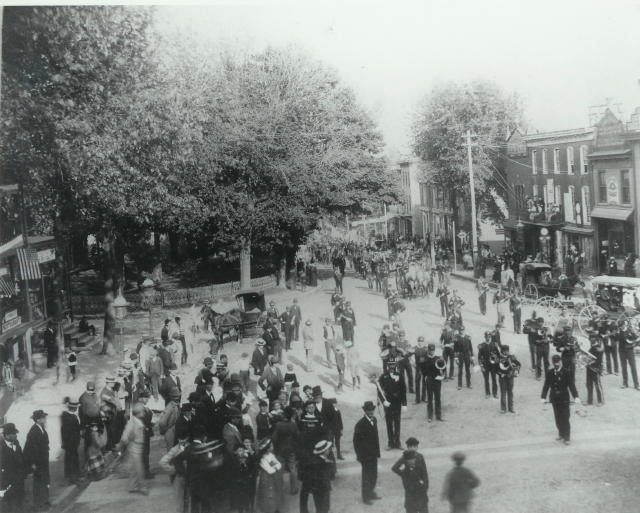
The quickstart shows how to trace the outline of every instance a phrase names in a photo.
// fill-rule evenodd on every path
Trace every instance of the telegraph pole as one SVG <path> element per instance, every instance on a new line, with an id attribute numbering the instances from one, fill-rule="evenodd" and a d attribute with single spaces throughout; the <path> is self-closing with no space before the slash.
<path id="1" fill-rule="evenodd" d="M 470 191 L 471 201 L 471 214 L 472 236 L 472 257 L 475 266 L 478 251 L 477 240 L 476 206 L 475 201 L 475 191 L 473 171 L 472 161 L 471 140 L 471 134 L 470 130 L 467 130 L 466 138 L 467 138 L 468 165 L 469 169 Z"/>

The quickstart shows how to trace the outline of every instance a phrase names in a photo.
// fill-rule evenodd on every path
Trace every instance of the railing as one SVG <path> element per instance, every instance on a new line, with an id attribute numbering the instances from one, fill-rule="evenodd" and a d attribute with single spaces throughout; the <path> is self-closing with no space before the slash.
<path id="1" fill-rule="evenodd" d="M 153 308 L 171 308 L 190 305 L 202 301 L 231 296 L 240 291 L 240 282 L 232 282 L 201 287 L 161 291 L 155 291 L 151 294 L 135 293 L 123 294 L 129 304 L 128 311 L 148 310 L 149 305 Z M 72 300 L 72 307 L 75 316 L 98 314 L 104 312 L 105 306 L 104 295 L 87 296 L 83 295 L 73 295 Z M 265 290 L 276 286 L 276 279 L 272 276 L 251 279 L 251 289 Z"/>

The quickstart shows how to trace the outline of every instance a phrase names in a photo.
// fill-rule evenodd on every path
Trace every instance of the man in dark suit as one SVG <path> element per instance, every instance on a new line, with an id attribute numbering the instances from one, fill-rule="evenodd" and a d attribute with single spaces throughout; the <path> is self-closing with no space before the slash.
<path id="1" fill-rule="evenodd" d="M 18 431 L 13 423 L 8 423 L 3 426 L 3 438 L 0 442 L 0 494 L 2 497 L 0 500 L 1 510 L 6 513 L 21 513 L 24 509 L 24 480 L 26 476 L 26 466 L 24 462 L 22 450 L 17 439 L 17 435 Z"/>
<path id="2" fill-rule="evenodd" d="M 168 404 L 172 396 L 181 396 L 181 384 L 180 379 L 177 375 L 177 365 L 173 362 L 169 368 L 169 373 L 163 379 L 160 385 L 159 390 L 160 395 L 165 399 L 165 406 Z"/>
<path id="3" fill-rule="evenodd" d="M 378 397 L 383 404 L 388 437 L 388 449 L 401 449 L 400 438 L 401 412 L 406 409 L 406 386 L 397 369 L 392 367 L 387 367 L 382 375 L 378 380 Z"/>
<path id="4" fill-rule="evenodd" d="M 471 388 L 471 375 L 470 368 L 473 363 L 473 357 L 474 355 L 472 343 L 470 337 L 464 333 L 464 326 L 460 326 L 457 333 L 454 337 L 454 352 L 458 365 L 458 390 L 462 389 L 462 375 L 464 369 L 467 388 Z"/>
<path id="5" fill-rule="evenodd" d="M 141 419 L 144 425 L 143 463 L 145 474 L 147 479 L 153 478 L 153 475 L 150 471 L 150 465 L 149 461 L 150 453 L 150 441 L 153 434 L 153 412 L 147 405 L 151 395 L 147 389 L 140 392 L 138 405 L 141 404 L 142 415 Z"/>
<path id="6" fill-rule="evenodd" d="M 80 469 L 78 451 L 81 439 L 81 426 L 78 413 L 79 402 L 68 401 L 67 406 L 68 410 L 63 412 L 61 416 L 61 448 L 65 451 L 64 458 L 64 475 L 70 484 L 75 484 L 79 477 L 80 473 Z"/>
<path id="7" fill-rule="evenodd" d="M 49 467 L 49 439 L 46 427 L 47 414 L 42 410 L 36 410 L 31 417 L 34 423 L 27 435 L 24 451 L 24 460 L 27 467 L 32 469 L 33 473 L 33 502 L 35 511 L 44 510 L 51 506 L 49 499 L 49 486 L 50 482 Z"/>
<path id="8" fill-rule="evenodd" d="M 572 374 L 568 370 L 563 367 L 561 356 L 555 353 L 552 358 L 553 368 L 546 377 L 541 396 L 541 400 L 545 403 L 547 398 L 547 394 L 549 394 L 549 400 L 553 407 L 555 420 L 558 431 L 558 436 L 557 440 L 564 440 L 565 445 L 570 445 L 570 399 L 569 392 L 573 397 L 575 402 L 579 405 L 580 401 Z"/>
<path id="9" fill-rule="evenodd" d="M 178 443 L 179 440 L 187 438 L 191 441 L 193 439 L 194 425 L 193 416 L 194 408 L 191 403 L 185 403 L 181 405 L 180 412 L 175 424 L 175 436 L 174 445 Z"/>
<path id="10" fill-rule="evenodd" d="M 54 327 L 54 323 L 50 320 L 44 333 L 44 346 L 46 350 L 47 354 L 47 368 L 53 367 L 57 364 L 58 360 L 58 346 L 56 342 Z"/>
<path id="11" fill-rule="evenodd" d="M 380 457 L 380 449 L 377 425 L 377 421 L 374 414 L 375 410 L 375 406 L 372 401 L 366 401 L 363 406 L 365 415 L 355 424 L 353 439 L 353 444 L 357 459 L 361 465 L 362 471 L 362 499 L 365 504 L 372 505 L 372 500 L 380 499 L 375 492 L 375 488 L 377 480 L 377 461 Z"/>

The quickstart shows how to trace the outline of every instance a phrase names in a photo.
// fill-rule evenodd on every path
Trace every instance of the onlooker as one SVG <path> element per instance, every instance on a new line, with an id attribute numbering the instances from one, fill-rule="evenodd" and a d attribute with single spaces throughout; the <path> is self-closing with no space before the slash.
<path id="1" fill-rule="evenodd" d="M 284 419 L 276 423 L 273 433 L 272 438 L 275 453 L 282 465 L 284 470 L 289 472 L 290 476 L 289 482 L 290 492 L 293 496 L 298 493 L 298 487 L 297 454 L 299 449 L 300 435 L 299 430 L 294 417 L 295 412 L 293 408 L 289 406 L 284 409 Z"/>
<path id="2" fill-rule="evenodd" d="M 446 474 L 442 495 L 442 500 L 448 500 L 451 506 L 451 513 L 467 513 L 472 496 L 472 491 L 481 483 L 472 471 L 462 465 L 466 457 L 463 453 L 458 451 L 453 454 L 452 458 L 455 463 L 455 467 Z"/>
<path id="3" fill-rule="evenodd" d="M 403 456 L 394 464 L 391 470 L 402 478 L 405 494 L 405 508 L 407 513 L 428 513 L 428 498 L 427 494 L 429 484 L 428 475 L 424 458 L 417 450 L 419 443 L 417 439 L 411 437 L 406 442 L 407 449 L 403 452 Z"/>
<path id="4" fill-rule="evenodd" d="M 306 372 L 313 372 L 314 342 L 314 334 L 311 320 L 307 320 L 304 327 L 303 332 L 303 340 L 306 357 Z"/>
<path id="5" fill-rule="evenodd" d="M 31 468 L 33 472 L 33 504 L 35 510 L 50 508 L 49 495 L 50 476 L 49 471 L 49 438 L 46 429 L 47 414 L 42 410 L 35 410 L 31 418 L 34 422 L 27 436 L 24 451 L 24 461 L 27 468 Z"/>
<path id="6" fill-rule="evenodd" d="M 282 466 L 274 454 L 271 439 L 266 439 L 259 442 L 257 455 L 259 462 L 259 474 L 257 486 L 256 501 L 256 508 L 259 513 L 272 513 L 281 512 L 284 503 L 283 486 L 283 471 Z"/>

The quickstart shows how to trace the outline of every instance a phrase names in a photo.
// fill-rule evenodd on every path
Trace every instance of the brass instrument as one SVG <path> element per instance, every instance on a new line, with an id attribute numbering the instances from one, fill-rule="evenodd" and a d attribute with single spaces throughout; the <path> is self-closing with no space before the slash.
<path id="1" fill-rule="evenodd" d="M 445 360 L 441 357 L 440 357 L 436 359 L 435 366 L 440 372 L 440 376 L 435 377 L 438 380 L 444 380 L 446 372 L 446 364 Z"/>
<path id="2" fill-rule="evenodd" d="M 520 368 L 520 364 L 515 362 L 513 358 L 509 355 L 510 356 L 503 356 L 500 360 L 499 364 L 499 368 L 500 372 L 505 374 L 513 371 L 515 377 L 519 374 Z"/>

